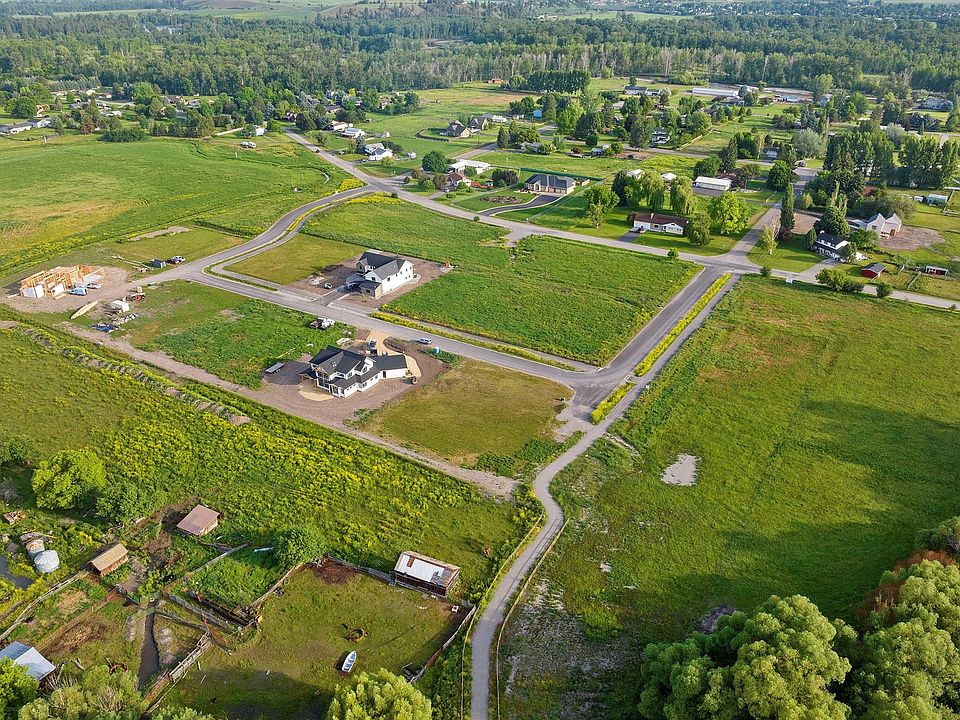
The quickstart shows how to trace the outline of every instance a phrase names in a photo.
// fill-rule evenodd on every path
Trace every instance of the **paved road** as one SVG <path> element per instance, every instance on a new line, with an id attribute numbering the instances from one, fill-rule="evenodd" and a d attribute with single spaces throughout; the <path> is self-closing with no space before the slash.
<path id="1" fill-rule="evenodd" d="M 657 375 L 685 341 L 707 318 L 714 307 L 737 281 L 734 276 L 698 315 L 664 354 L 614 409 L 603 422 L 586 430 L 582 440 L 544 468 L 534 480 L 534 491 L 544 506 L 545 518 L 541 531 L 519 555 L 497 585 L 486 607 L 474 624 L 471 648 L 472 666 L 470 719 L 475 720 L 490 720 L 490 678 L 492 654 L 498 631 L 515 594 L 521 588 L 526 577 L 557 536 L 564 524 L 563 511 L 550 492 L 550 485 L 557 474 L 587 451 L 627 409 L 642 391 L 643 387 Z"/>
<path id="2" fill-rule="evenodd" d="M 545 510 L 545 521 L 541 531 L 516 559 L 496 588 L 485 610 L 475 623 L 472 645 L 471 720 L 488 720 L 491 655 L 494 639 L 512 599 L 531 569 L 553 542 L 563 525 L 562 511 L 549 492 L 550 483 L 561 470 L 585 452 L 622 413 L 703 321 L 741 274 L 758 270 L 746 255 L 760 228 L 776 219 L 777 207 L 766 212 L 750 233 L 727 254 L 710 257 L 683 252 L 681 256 L 705 268 L 642 330 L 607 367 L 591 372 L 565 370 L 455 340 L 444 339 L 439 342 L 446 350 L 478 360 L 565 383 L 576 389 L 574 417 L 584 432 L 582 440 L 539 472 L 533 487 Z M 354 165 L 334 155 L 325 154 L 326 160 L 368 183 L 369 188 L 347 191 L 305 205 L 285 215 L 266 232 L 243 245 L 155 276 L 154 281 L 183 277 L 244 295 L 312 314 L 322 307 L 324 315 L 352 324 L 359 323 L 403 339 L 413 339 L 425 333 L 376 320 L 362 309 L 324 302 L 323 298 L 289 290 L 252 286 L 232 277 L 215 276 L 204 272 L 205 267 L 221 267 L 243 254 L 252 254 L 282 241 L 298 230 L 303 213 L 373 190 L 394 193 L 410 202 L 444 214 L 471 220 L 474 214 L 407 192 L 397 178 L 383 179 L 363 175 Z M 600 426 L 589 425 L 587 418 L 590 409 L 624 380 L 630 378 L 637 364 L 700 298 L 704 291 L 725 271 L 734 276 L 649 371 Z M 663 256 L 667 250 L 564 231 L 548 230 L 529 224 L 485 215 L 481 221 L 517 234 L 546 232 L 562 238 Z M 949 303 L 940 299 L 899 292 L 894 297 L 948 308 Z M 297 142 L 314 151 L 320 149 L 298 134 L 290 133 Z M 793 277 L 793 273 L 777 272 L 784 277 Z"/>

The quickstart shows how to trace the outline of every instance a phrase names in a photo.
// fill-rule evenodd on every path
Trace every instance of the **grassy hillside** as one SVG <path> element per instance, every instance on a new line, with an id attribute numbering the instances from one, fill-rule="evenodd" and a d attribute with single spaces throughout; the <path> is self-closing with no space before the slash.
<path id="1" fill-rule="evenodd" d="M 254 151 L 238 151 L 228 143 L 154 138 L 140 143 L 108 143 L 81 136 L 65 136 L 46 143 L 0 140 L 0 175 L 6 179 L 0 186 L 0 274 L 100 241 L 121 239 L 147 231 L 187 222 L 203 221 L 242 236 L 251 236 L 265 229 L 284 212 L 315 198 L 335 191 L 343 175 L 298 146 L 285 140 Z"/>

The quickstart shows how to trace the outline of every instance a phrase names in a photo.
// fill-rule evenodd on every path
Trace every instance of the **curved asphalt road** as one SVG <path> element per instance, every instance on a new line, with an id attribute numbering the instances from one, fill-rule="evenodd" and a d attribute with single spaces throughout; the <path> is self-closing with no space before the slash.
<path id="1" fill-rule="evenodd" d="M 471 720 L 488 720 L 490 716 L 489 698 L 492 645 L 512 599 L 539 558 L 546 551 L 563 526 L 563 512 L 550 493 L 550 483 L 561 470 L 585 452 L 625 410 L 703 321 L 742 273 L 756 272 L 758 266 L 745 256 L 761 227 L 772 221 L 779 211 L 776 207 L 768 211 L 742 241 L 730 252 L 715 257 L 681 253 L 681 257 L 706 267 L 650 321 L 607 367 L 591 372 L 565 370 L 455 340 L 442 339 L 441 344 L 456 354 L 565 383 L 575 388 L 576 416 L 585 428 L 583 439 L 543 469 L 535 478 L 534 489 L 545 510 L 545 523 L 535 539 L 520 553 L 493 592 L 490 602 L 475 623 L 472 643 Z M 360 323 L 410 341 L 424 332 L 376 320 L 362 310 L 324 304 L 320 298 L 284 289 L 276 290 L 247 284 L 235 278 L 208 274 L 204 268 L 216 268 L 290 238 L 305 221 L 304 213 L 374 190 L 393 193 L 413 203 L 444 214 L 471 220 L 475 214 L 436 202 L 404 190 L 398 182 L 368 176 L 334 154 L 323 153 L 326 160 L 364 181 L 369 186 L 339 193 L 306 204 L 284 215 L 268 230 L 244 244 L 154 276 L 151 281 L 185 278 L 312 314 L 322 307 L 324 315 L 350 323 Z M 591 408 L 623 381 L 632 377 L 634 368 L 725 271 L 733 275 L 721 292 L 715 296 L 601 424 L 595 426 L 584 423 Z M 566 239 L 664 256 L 667 250 L 541 227 L 487 215 L 480 220 L 521 235 L 546 232 Z M 894 293 L 896 298 L 949 308 L 950 302 L 909 293 Z M 314 152 L 321 149 L 295 133 L 289 133 L 293 139 Z M 774 272 L 780 276 L 793 277 L 792 273 Z"/>

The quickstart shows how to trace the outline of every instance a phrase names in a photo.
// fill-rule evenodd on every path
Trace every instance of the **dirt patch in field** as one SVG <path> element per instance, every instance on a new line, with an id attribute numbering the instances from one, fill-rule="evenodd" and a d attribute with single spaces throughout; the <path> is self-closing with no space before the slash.
<path id="1" fill-rule="evenodd" d="M 699 459 L 695 456 L 687 454 L 680 454 L 676 462 L 666 468 L 661 477 L 662 482 L 669 485 L 688 486 L 692 486 L 696 484 L 697 466 Z"/>
<path id="2" fill-rule="evenodd" d="M 59 612 L 65 616 L 70 616 L 83 602 L 86 596 L 84 592 L 79 590 L 73 590 L 73 591 L 62 593 L 57 600 L 57 607 Z"/>
<path id="3" fill-rule="evenodd" d="M 347 582 L 354 576 L 356 572 L 346 567 L 332 562 L 324 562 L 322 566 L 310 565 L 309 568 L 317 578 L 327 584 L 334 585 L 343 584 Z"/>
<path id="4" fill-rule="evenodd" d="M 795 213 L 795 225 L 793 232 L 797 234 L 806 234 L 809 230 L 813 228 L 815 222 L 820 219 L 820 215 L 812 213 L 799 211 Z"/>
<path id="5" fill-rule="evenodd" d="M 8 294 L 4 302 L 18 311 L 28 313 L 50 313 L 63 312 L 67 318 L 74 311 L 92 301 L 109 302 L 127 295 L 126 280 L 127 274 L 124 269 L 106 266 L 98 269 L 99 283 L 103 286 L 97 290 L 89 290 L 85 296 L 66 294 L 58 298 L 47 297 L 39 299 L 27 298 L 19 296 L 19 281 L 5 288 Z"/>
<path id="6" fill-rule="evenodd" d="M 43 650 L 44 654 L 48 656 L 61 656 L 73 653 L 82 645 L 89 642 L 99 641 L 105 638 L 109 629 L 107 622 L 96 614 L 92 614 L 68 628 L 53 639 Z"/>
<path id="7" fill-rule="evenodd" d="M 936 230 L 925 228 L 904 226 L 896 235 L 882 239 L 879 244 L 884 249 L 895 251 L 909 251 L 936 245 L 944 242 L 944 238 Z"/>
<path id="8" fill-rule="evenodd" d="M 167 228 L 143 234 L 131 238 L 126 242 L 133 242 L 144 239 L 150 239 L 163 236 L 175 235 L 180 233 L 189 232 L 190 228 L 179 226 L 172 226 Z"/>

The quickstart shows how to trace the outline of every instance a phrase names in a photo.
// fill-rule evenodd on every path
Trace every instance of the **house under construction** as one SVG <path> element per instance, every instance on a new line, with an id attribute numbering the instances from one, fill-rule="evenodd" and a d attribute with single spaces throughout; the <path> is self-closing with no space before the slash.
<path id="1" fill-rule="evenodd" d="M 46 297 L 58 297 L 68 292 L 75 287 L 82 286 L 100 279 L 98 272 L 86 265 L 77 265 L 68 267 L 58 267 L 37 273 L 22 280 L 20 284 L 19 294 L 24 297 L 38 299 Z"/>

